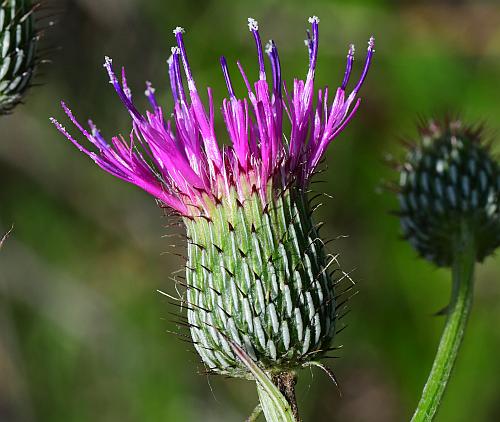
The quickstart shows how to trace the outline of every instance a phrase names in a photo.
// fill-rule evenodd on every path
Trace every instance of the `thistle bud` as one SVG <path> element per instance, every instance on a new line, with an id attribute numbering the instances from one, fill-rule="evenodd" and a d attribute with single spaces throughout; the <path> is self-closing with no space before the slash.
<path id="1" fill-rule="evenodd" d="M 405 161 L 400 167 L 399 195 L 401 223 L 404 236 L 417 251 L 423 257 L 439 266 L 452 266 L 452 247 L 461 224 L 465 222 L 473 234 L 477 252 L 476 257 L 477 261 L 481 261 L 495 250 L 500 244 L 500 167 L 483 141 L 482 130 L 466 126 L 459 120 L 447 120 L 442 123 L 432 121 L 426 126 L 421 128 L 419 140 L 409 149 Z"/>
<path id="2" fill-rule="evenodd" d="M 33 12 L 35 7 L 30 0 L 3 0 L 0 6 L 0 114 L 7 114 L 21 101 L 30 85 L 37 63 L 37 49 L 39 37 L 34 25 Z"/>

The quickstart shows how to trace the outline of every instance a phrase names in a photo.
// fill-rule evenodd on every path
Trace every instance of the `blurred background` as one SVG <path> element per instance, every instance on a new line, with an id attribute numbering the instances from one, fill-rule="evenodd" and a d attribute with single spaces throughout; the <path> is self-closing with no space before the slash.
<path id="1" fill-rule="evenodd" d="M 388 213 L 397 206 L 394 196 L 380 189 L 381 181 L 396 178 L 383 161 L 384 154 L 402 155 L 399 136 L 414 137 L 416 119 L 460 110 L 469 122 L 486 121 L 498 151 L 500 144 L 500 4 L 492 1 L 438 1 L 428 2 L 357 0 L 348 2 L 320 0 L 299 1 L 165 0 L 46 0 L 43 14 L 58 22 L 45 36 L 53 64 L 44 67 L 37 86 L 13 115 L 0 118 L 0 234 L 15 226 L 0 253 L 0 421 L 240 421 L 249 415 L 258 400 L 253 383 L 203 375 L 203 368 L 190 346 L 167 332 L 177 330 L 172 314 L 178 310 L 155 290 L 176 293 L 170 274 L 182 266 L 181 259 L 165 254 L 173 240 L 161 236 L 172 232 L 162 212 L 145 193 L 104 173 L 69 143 L 49 124 L 49 116 L 57 117 L 70 127 L 58 104 L 63 97 L 82 120 L 92 117 L 106 136 L 130 131 L 128 116 L 108 82 L 102 63 L 106 54 L 127 68 L 129 82 L 141 106 L 145 80 L 152 80 L 163 104 L 171 106 L 166 63 L 173 42 L 172 27 L 185 26 L 188 52 L 198 85 L 213 87 L 218 105 L 226 92 L 217 57 L 224 53 L 233 67 L 238 57 L 251 75 L 258 73 L 254 45 L 246 25 L 247 16 L 258 18 L 264 40 L 273 36 L 279 47 L 285 80 L 305 75 L 308 57 L 303 43 L 308 15 L 321 17 L 318 86 L 340 84 L 349 42 L 358 46 L 355 72 L 360 72 L 367 39 L 374 33 L 377 43 L 375 60 L 362 92 L 364 100 L 356 118 L 328 150 L 328 170 L 321 175 L 322 189 L 333 196 L 316 216 L 325 222 L 324 236 L 350 235 L 334 243 L 332 249 L 341 253 L 343 268 L 353 271 L 360 293 L 352 302 L 347 327 L 334 342 L 345 347 L 329 364 L 339 379 L 344 395 L 340 399 L 334 386 L 321 371 L 301 371 L 297 393 L 304 421 L 407 421 L 416 404 L 436 349 L 444 318 L 432 316 L 448 303 L 450 274 L 418 259 L 410 246 L 399 239 L 398 220 Z M 500 420 L 500 330 L 500 259 L 490 258 L 478 268 L 474 309 L 462 353 L 439 415 L 441 421 L 491 421 Z"/>

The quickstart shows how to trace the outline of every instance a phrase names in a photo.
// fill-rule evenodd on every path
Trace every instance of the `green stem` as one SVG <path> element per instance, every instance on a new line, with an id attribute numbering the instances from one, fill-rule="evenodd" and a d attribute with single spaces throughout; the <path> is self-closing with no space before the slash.
<path id="1" fill-rule="evenodd" d="M 280 393 L 278 389 L 270 391 L 258 382 L 257 385 L 258 394 L 262 410 L 263 413 L 267 422 L 299 422 L 293 415 L 288 403 L 284 406 L 280 403 L 285 398 Z M 284 403 L 286 403 L 285 399 Z"/>
<path id="2" fill-rule="evenodd" d="M 454 245 L 454 253 L 452 269 L 452 276 L 453 282 L 451 299 L 448 309 L 448 315 L 434 362 L 419 403 L 411 421 L 413 422 L 432 421 L 440 404 L 448 382 L 464 335 L 465 329 L 472 305 L 473 291 L 473 277 L 476 252 L 473 236 L 468 226 L 464 223 Z"/>
<path id="3" fill-rule="evenodd" d="M 282 393 L 277 385 L 274 384 L 269 374 L 265 373 L 237 343 L 229 340 L 230 347 L 236 355 L 252 374 L 256 382 L 261 407 L 267 422 L 299 422 L 298 417 L 296 418 L 294 414 L 294 408 L 296 411 L 296 406 L 293 408 Z M 285 388 L 285 392 L 294 392 L 295 380 L 294 374 L 290 374 L 284 378 L 289 381 L 284 384 L 290 388 Z"/>

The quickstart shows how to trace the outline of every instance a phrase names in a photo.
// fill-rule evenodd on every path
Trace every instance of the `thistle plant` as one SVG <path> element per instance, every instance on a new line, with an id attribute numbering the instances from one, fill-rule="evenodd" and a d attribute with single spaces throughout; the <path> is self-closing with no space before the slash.
<path id="1" fill-rule="evenodd" d="M 485 143 L 482 129 L 464 125 L 461 121 L 448 119 L 443 122 L 432 121 L 427 125 L 420 128 L 420 139 L 409 147 L 406 159 L 400 166 L 399 195 L 401 223 L 404 236 L 415 249 L 419 255 L 438 266 L 452 268 L 452 289 L 450 302 L 445 311 L 447 318 L 433 366 L 412 421 L 429 421 L 434 418 L 451 374 L 464 334 L 472 303 L 473 291 L 473 276 L 475 263 L 482 261 L 500 245 L 500 166 L 494 159 Z"/>
<path id="2" fill-rule="evenodd" d="M 349 47 L 346 69 L 341 84 L 332 96 L 328 88 L 315 92 L 314 82 L 318 56 L 318 18 L 312 16 L 306 42 L 309 54 L 309 65 L 305 80 L 295 79 L 291 91 L 282 80 L 280 61 L 276 44 L 272 41 L 263 47 L 256 20 L 248 19 L 248 25 L 257 49 L 258 79 L 252 85 L 241 64 L 236 63 L 248 94 L 246 99 L 237 97 L 226 59 L 221 57 L 220 62 L 228 93 L 221 106 L 222 115 L 231 144 L 220 149 L 217 140 L 224 136 L 215 132 L 215 117 L 212 90 L 208 88 L 208 111 L 200 96 L 186 52 L 183 28 L 174 29 L 176 44 L 168 61 L 171 91 L 174 104 L 173 121 L 166 119 L 164 110 L 157 100 L 151 83 L 147 82 L 145 94 L 152 108 L 145 116 L 135 107 L 123 68 L 120 82 L 110 59 L 106 57 L 104 65 L 114 88 L 132 118 L 130 141 L 116 135 L 109 144 L 90 120 L 88 130 L 80 124 L 65 103 L 61 105 L 69 118 L 89 141 L 94 149 L 88 149 L 72 137 L 64 127 L 53 118 L 53 123 L 78 149 L 92 158 L 98 166 L 117 177 L 136 185 L 152 195 L 181 218 L 187 231 L 186 293 L 183 302 L 193 343 L 208 371 L 228 376 L 256 380 L 262 409 L 268 421 L 288 421 L 299 420 L 294 395 L 295 371 L 306 365 L 322 365 L 318 361 L 327 350 L 336 332 L 339 309 L 336 286 L 343 273 L 336 267 L 332 272 L 329 264 L 336 263 L 336 256 L 328 256 L 313 219 L 308 194 L 310 180 L 331 141 L 339 135 L 354 115 L 360 103 L 358 93 L 366 77 L 374 50 L 373 37 L 369 42 L 364 68 L 350 93 L 346 93 L 354 58 L 354 46 Z M 283 134 L 285 117 L 289 120 L 290 132 Z M 269 61 L 271 72 L 266 71 L 265 54 Z"/>
<path id="3" fill-rule="evenodd" d="M 37 6 L 29 0 L 0 0 L 0 38 L 1 42 L 0 55 L 0 115 L 9 114 L 22 100 L 30 85 L 38 63 L 37 53 L 39 36 L 34 24 L 34 11 Z"/>

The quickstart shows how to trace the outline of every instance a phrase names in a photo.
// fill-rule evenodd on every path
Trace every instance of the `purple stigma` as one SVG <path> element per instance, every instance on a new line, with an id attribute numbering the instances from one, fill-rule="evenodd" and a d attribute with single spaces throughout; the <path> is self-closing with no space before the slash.
<path id="1" fill-rule="evenodd" d="M 308 19 L 309 23 L 311 23 L 312 31 L 312 38 L 310 42 L 311 44 L 310 61 L 310 68 L 315 70 L 318 53 L 319 37 L 319 19 L 316 15 Z"/>
<path id="2" fill-rule="evenodd" d="M 307 39 L 303 41 L 308 49 L 309 57 L 310 62 L 312 60 L 313 50 L 313 42 L 311 37 L 311 33 L 309 29 L 307 29 L 306 31 Z"/>
<path id="3" fill-rule="evenodd" d="M 222 70 L 228 91 L 228 92 L 231 98 L 235 98 L 235 94 L 232 85 L 231 80 L 229 74 L 226 58 L 223 56 L 220 57 L 220 62 L 222 69 Z"/>
<path id="4" fill-rule="evenodd" d="M 273 78 L 273 83 L 274 89 L 278 97 L 281 97 L 282 92 L 281 91 L 281 69 L 279 57 L 276 45 L 274 41 L 270 40 L 266 46 L 266 52 L 268 56 L 271 63 Z"/>
<path id="5" fill-rule="evenodd" d="M 132 100 L 132 93 L 127 83 L 126 72 L 124 67 L 122 67 L 122 84 L 123 90 L 126 96 L 129 100 Z"/>
<path id="6" fill-rule="evenodd" d="M 175 36 L 178 47 L 180 51 L 180 55 L 181 55 L 184 68 L 187 78 L 189 82 L 193 81 L 192 73 L 189 64 L 187 56 L 183 39 L 183 33 L 185 32 L 183 28 L 181 27 L 176 27 L 173 31 L 173 32 Z"/>
<path id="7" fill-rule="evenodd" d="M 368 45 L 367 54 L 363 71 L 359 80 L 358 83 L 353 91 L 353 93 L 357 93 L 363 84 L 368 72 L 373 55 L 375 51 L 374 48 L 374 43 L 375 41 L 373 35 L 369 40 Z"/>
<path id="8" fill-rule="evenodd" d="M 169 79 L 171 88 L 172 96 L 175 104 L 178 102 L 178 97 L 176 81 L 175 70 L 173 60 L 173 54 L 172 54 L 167 61 L 168 67 Z"/>
<path id="9" fill-rule="evenodd" d="M 92 120 L 88 120 L 89 128 L 90 126 L 92 136 L 97 140 L 98 144 L 101 148 L 109 148 L 110 146 L 102 136 L 99 130 L 93 122 Z"/>
<path id="10" fill-rule="evenodd" d="M 146 96 L 149 102 L 154 109 L 158 108 L 159 106 L 156 100 L 155 93 L 155 89 L 150 81 L 147 81 L 146 84 L 145 96 Z"/>
<path id="11" fill-rule="evenodd" d="M 186 102 L 186 95 L 184 90 L 184 86 L 182 80 L 182 74 L 180 64 L 180 60 L 179 56 L 181 52 L 180 47 L 172 47 L 171 51 L 173 52 L 171 57 L 172 61 L 172 72 L 174 80 L 177 96 L 181 101 Z"/>
<path id="12" fill-rule="evenodd" d="M 258 30 L 258 22 L 252 18 L 248 18 L 248 26 L 254 37 L 255 42 L 258 54 L 259 68 L 259 76 L 261 80 L 266 80 L 264 57 L 261 39 Z"/>
<path id="13" fill-rule="evenodd" d="M 348 83 L 351 73 L 353 63 L 354 59 L 355 47 L 353 44 L 351 44 L 347 55 L 347 59 L 346 68 L 343 81 L 341 87 L 342 90 L 346 90 L 345 89 Z"/>
<path id="14" fill-rule="evenodd" d="M 121 100 L 124 104 L 133 118 L 142 123 L 144 120 L 143 116 L 141 115 L 133 104 L 131 100 L 127 95 L 125 91 L 129 89 L 125 86 L 125 90 L 120 84 L 113 69 L 112 64 L 112 59 L 106 56 L 104 66 L 107 71 L 110 81 Z"/>

